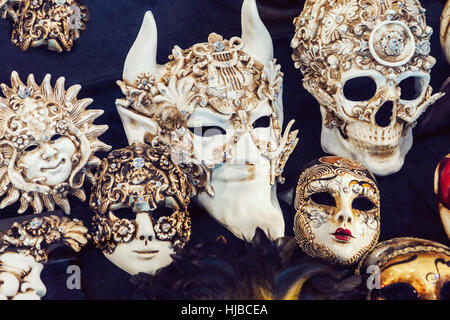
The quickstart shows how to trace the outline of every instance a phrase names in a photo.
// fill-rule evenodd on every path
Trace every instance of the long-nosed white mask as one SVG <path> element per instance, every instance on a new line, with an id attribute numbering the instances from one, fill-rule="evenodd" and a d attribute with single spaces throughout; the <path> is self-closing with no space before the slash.
<path id="1" fill-rule="evenodd" d="M 175 45 L 167 65 L 156 65 L 157 30 L 151 12 L 146 14 L 139 34 L 126 59 L 122 81 L 118 83 L 127 98 L 116 102 L 129 141 L 142 140 L 146 131 L 155 134 L 170 147 L 173 161 L 179 164 L 193 185 L 199 202 L 216 220 L 242 239 L 252 239 L 256 228 L 260 227 L 273 239 L 284 235 L 284 219 L 276 195 L 276 180 L 280 181 L 284 166 L 297 141 L 297 131 L 289 132 L 293 122 L 289 123 L 284 134 L 282 134 L 283 113 L 282 102 L 282 73 L 273 56 L 273 47 L 271 38 L 260 18 L 254 0 L 244 0 L 242 12 L 242 36 L 227 40 L 215 33 L 210 34 L 206 43 L 198 43 L 184 50 Z"/>
<path id="2" fill-rule="evenodd" d="M 433 89 L 429 86 L 431 70 L 436 60 L 430 56 L 430 39 L 433 29 L 426 25 L 425 10 L 417 0 L 388 1 L 326 0 L 315 1 L 307 0 L 301 15 L 294 20 L 296 32 L 291 44 L 294 50 L 293 58 L 296 68 L 300 68 L 304 76 L 302 85 L 319 101 L 322 118 L 322 131 L 321 140 L 323 151 L 343 157 L 352 158 L 364 164 L 369 170 L 378 175 L 388 175 L 400 170 L 403 165 L 405 156 L 413 144 L 412 129 L 420 115 L 443 94 L 431 95 Z"/>

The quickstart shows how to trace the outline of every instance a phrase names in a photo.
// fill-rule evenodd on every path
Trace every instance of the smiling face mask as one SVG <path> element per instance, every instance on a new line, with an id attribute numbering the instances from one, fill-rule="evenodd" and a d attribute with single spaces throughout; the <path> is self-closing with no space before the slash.
<path id="1" fill-rule="evenodd" d="M 346 0 L 322 1 L 306 1 L 303 11 L 294 21 L 296 32 L 291 44 L 294 50 L 293 57 L 295 67 L 300 69 L 304 76 L 302 85 L 319 101 L 322 118 L 321 144 L 324 151 L 340 156 L 354 159 L 362 163 L 373 173 L 379 175 L 388 175 L 399 171 L 403 165 L 405 156 L 413 144 L 412 129 L 423 112 L 444 94 L 440 93 L 433 95 L 430 85 L 430 72 L 436 61 L 430 54 L 430 39 L 433 29 L 426 24 L 425 11 L 417 0 L 369 1 Z"/>
<path id="2" fill-rule="evenodd" d="M 46 209 L 52 212 L 57 204 L 65 213 L 70 214 L 70 206 L 67 197 L 70 193 L 83 201 L 86 197 L 82 187 L 86 177 L 91 183 L 94 179 L 91 169 L 101 161 L 93 154 L 98 151 L 106 151 L 111 148 L 97 139 L 109 126 L 94 126 L 93 122 L 104 110 L 86 110 L 92 99 L 77 99 L 77 95 L 81 88 L 78 84 L 64 90 L 64 78 L 59 78 L 53 90 L 50 81 L 50 75 L 46 76 L 40 86 L 36 84 L 33 75 L 28 76 L 27 84 L 22 83 L 17 73 L 13 72 L 11 76 L 12 88 L 4 84 L 0 84 L 4 97 L 0 97 L 0 195 L 7 194 L 0 204 L 1 209 L 20 200 L 19 214 L 25 212 L 31 205 L 35 213 L 39 213 Z"/>
<path id="3" fill-rule="evenodd" d="M 450 298 L 450 249 L 442 244 L 427 240 L 415 238 L 396 238 L 379 243 L 376 247 L 362 262 L 357 272 L 362 274 L 371 273 L 369 267 L 377 267 L 379 270 L 377 282 L 379 282 L 379 288 L 373 288 L 369 290 L 368 298 L 375 300 L 402 300 L 406 299 L 435 300 L 446 300 Z"/>
<path id="4" fill-rule="evenodd" d="M 58 243 L 63 243 L 69 246 L 76 252 L 80 251 L 82 246 L 86 245 L 87 241 L 87 230 L 82 223 L 76 219 L 72 220 L 65 217 L 61 218 L 54 216 L 49 216 L 41 218 L 35 218 L 31 220 L 20 223 L 14 223 L 9 230 L 1 233 L 0 252 L 0 300 L 38 300 L 46 294 L 46 288 L 40 277 L 41 272 L 48 259 L 48 252 L 51 247 Z"/>
<path id="5" fill-rule="evenodd" d="M 380 205 L 379 192 L 373 176 L 364 166 L 353 160 L 337 157 L 323 157 L 309 165 L 301 175 L 296 190 L 295 206 L 296 212 L 294 226 L 296 238 L 302 250 L 310 256 L 327 260 L 331 262 L 346 265 L 354 264 L 367 252 L 376 245 L 380 231 Z"/>
<path id="6" fill-rule="evenodd" d="M 131 274 L 144 273 L 152 274 L 157 270 L 168 265 L 172 262 L 171 256 L 176 248 L 182 248 L 190 237 L 191 228 L 189 215 L 187 208 L 190 198 L 190 190 L 184 175 L 176 165 L 171 162 L 169 153 L 164 145 L 155 143 L 151 145 L 136 143 L 128 147 L 112 151 L 101 163 L 97 172 L 97 182 L 93 189 L 90 201 L 90 205 L 95 213 L 93 219 L 94 233 L 93 238 L 96 246 L 100 248 L 108 259 L 120 268 Z"/>
<path id="7" fill-rule="evenodd" d="M 284 222 L 276 194 L 276 181 L 282 181 L 281 174 L 285 164 L 297 141 L 296 137 L 297 131 L 289 132 L 293 122 L 289 124 L 282 135 L 283 110 L 282 105 L 282 74 L 273 57 L 273 45 L 269 34 L 259 17 L 255 1 L 245 0 L 242 11 L 242 37 L 233 37 L 228 40 L 215 33 L 209 35 L 208 42 L 196 44 L 187 49 L 174 48 L 169 62 L 162 66 L 156 64 L 156 26 L 152 14 L 147 13 L 138 36 L 128 55 L 124 69 L 124 81 L 118 82 L 127 99 L 117 99 L 116 104 L 129 141 L 142 141 L 143 134 L 147 131 L 159 136 L 170 147 L 173 161 L 178 164 L 192 184 L 199 203 L 218 221 L 242 239 L 251 240 L 258 225 L 273 239 L 284 235 Z"/>

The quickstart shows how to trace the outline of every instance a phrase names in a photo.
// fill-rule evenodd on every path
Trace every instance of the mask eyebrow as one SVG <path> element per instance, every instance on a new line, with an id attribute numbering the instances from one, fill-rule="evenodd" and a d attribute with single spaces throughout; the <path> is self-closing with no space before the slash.
<path id="1" fill-rule="evenodd" d="M 391 267 L 396 266 L 394 265 L 399 265 L 411 262 L 417 259 L 418 256 L 416 255 L 411 256 L 411 257 L 404 260 L 401 260 L 388 265 L 381 269 L 381 271 L 384 271 Z"/>
<path id="2" fill-rule="evenodd" d="M 202 125 L 205 126 L 210 125 L 223 124 L 230 120 L 231 114 L 227 115 L 218 113 L 206 108 L 200 109 L 202 110 L 197 109 L 194 113 L 190 115 L 186 122 L 188 126 L 198 126 Z"/>

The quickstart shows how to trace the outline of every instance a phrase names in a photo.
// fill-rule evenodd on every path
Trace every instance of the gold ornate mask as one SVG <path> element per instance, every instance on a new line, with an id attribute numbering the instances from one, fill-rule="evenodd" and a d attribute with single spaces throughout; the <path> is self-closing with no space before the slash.
<path id="1" fill-rule="evenodd" d="M 0 234 L 2 236 L 0 244 L 0 299 L 28 299 L 39 299 L 46 294 L 46 288 L 40 278 L 40 274 L 48 257 L 48 249 L 53 245 L 59 242 L 64 243 L 77 252 L 87 243 L 88 231 L 83 225 L 82 222 L 75 219 L 71 220 L 65 217 L 61 218 L 54 216 L 36 218 L 20 223 L 14 223 L 9 230 Z"/>
<path id="2" fill-rule="evenodd" d="M 440 215 L 444 228 L 450 240 L 450 154 L 448 154 L 439 164 L 436 169 L 435 174 L 435 187 L 434 189 L 437 196 Z"/>
<path id="3" fill-rule="evenodd" d="M 283 182 L 281 175 L 287 160 L 297 143 L 297 131 L 290 132 L 294 120 L 289 122 L 283 135 L 282 74 L 273 56 L 273 45 L 270 35 L 261 20 L 254 0 L 245 0 L 242 9 L 242 35 L 228 40 L 213 32 L 209 35 L 208 42 L 196 44 L 186 49 L 175 46 L 166 65 L 156 64 L 157 34 L 155 21 L 151 13 L 146 13 L 140 32 L 125 61 L 123 81 L 118 82 L 126 98 L 117 100 L 116 105 L 122 120 L 129 143 L 142 140 L 145 130 L 159 136 L 171 149 L 172 159 L 185 173 L 192 184 L 199 203 L 218 221 L 239 237 L 251 241 L 257 226 L 262 229 L 271 237 L 276 238 L 284 235 L 284 221 L 276 196 L 276 181 Z M 242 192 L 251 193 L 242 198 Z"/>
<path id="4" fill-rule="evenodd" d="M 388 175 L 400 170 L 403 165 L 405 156 L 413 144 L 412 130 L 421 114 L 438 99 L 442 97 L 442 93 L 433 94 L 430 84 L 430 72 L 436 61 L 430 54 L 430 38 L 433 31 L 426 23 L 425 10 L 418 0 L 393 0 L 379 1 L 345 0 L 325 1 L 306 0 L 302 13 L 294 21 L 296 32 L 291 44 L 294 51 L 292 58 L 304 76 L 302 85 L 319 101 L 322 118 L 322 128 L 321 143 L 325 152 L 357 160 L 364 164 L 372 173 L 379 175 Z"/>
<path id="5" fill-rule="evenodd" d="M 46 45 L 51 50 L 61 52 L 65 49 L 66 51 L 70 51 L 76 39 L 80 38 L 80 31 L 85 30 L 88 19 L 88 13 L 87 8 L 76 0 L 14 0 L 9 2 L 3 10 L 3 17 L 9 14 L 14 22 L 11 40 L 14 45 L 18 46 L 21 50 L 26 51 L 30 47 L 36 47 Z"/>
<path id="6" fill-rule="evenodd" d="M 23 213 L 31 205 L 35 213 L 39 213 L 46 209 L 50 211 L 54 210 L 56 204 L 69 214 L 71 209 L 67 197 L 70 193 L 82 201 L 86 198 L 83 188 L 85 177 L 92 183 L 94 179 L 91 169 L 99 164 L 100 160 L 93 154 L 98 151 L 106 151 L 111 148 L 97 139 L 109 127 L 105 125 L 98 126 L 93 124 L 94 119 L 103 114 L 103 110 L 86 110 L 92 99 L 77 99 L 77 95 L 81 88 L 78 84 L 64 90 L 64 77 L 58 78 L 54 90 L 50 82 L 51 76 L 47 74 L 40 86 L 36 84 L 33 75 L 29 75 L 27 84 L 22 83 L 17 72 L 11 74 L 11 88 L 4 84 L 0 84 L 4 97 L 0 97 L 0 195 L 7 195 L 0 204 L 1 210 L 19 200 L 21 205 L 17 213 Z"/>
<path id="7" fill-rule="evenodd" d="M 411 299 L 434 300 L 449 298 L 450 272 L 450 248 L 438 243 L 427 240 L 415 238 L 396 238 L 379 243 L 376 247 L 362 262 L 358 269 L 358 273 L 364 274 L 368 273 L 378 277 L 372 284 L 379 282 L 379 288 L 370 289 L 368 299 L 403 299 L 407 298 Z M 379 272 L 374 272 L 375 268 L 378 268 Z"/>
<path id="8" fill-rule="evenodd" d="M 376 245 L 380 231 L 380 196 L 374 177 L 364 166 L 353 160 L 331 156 L 322 158 L 307 165 L 307 169 L 301 174 L 296 190 L 295 205 L 296 212 L 294 226 L 296 238 L 302 250 L 310 256 L 327 260 L 331 262 L 346 265 L 353 264 L 361 259 L 361 257 Z"/>
<path id="9" fill-rule="evenodd" d="M 132 274 L 141 272 L 153 274 L 156 270 L 169 264 L 172 260 L 170 256 L 174 251 L 174 247 L 182 248 L 190 237 L 191 227 L 189 215 L 187 208 L 190 200 L 190 190 L 186 178 L 178 167 L 170 159 L 170 152 L 163 143 L 158 143 L 157 139 L 149 138 L 153 144 L 135 143 L 128 147 L 112 151 L 101 163 L 97 170 L 96 183 L 93 188 L 89 204 L 95 213 L 93 220 L 94 230 L 94 242 L 104 253 L 106 257 L 119 267 Z"/>

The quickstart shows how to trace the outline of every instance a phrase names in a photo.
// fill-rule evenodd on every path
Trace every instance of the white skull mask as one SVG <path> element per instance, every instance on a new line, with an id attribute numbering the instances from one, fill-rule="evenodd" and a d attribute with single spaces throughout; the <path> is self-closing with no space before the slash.
<path id="1" fill-rule="evenodd" d="M 260 227 L 273 239 L 284 235 L 284 221 L 276 195 L 276 177 L 279 181 L 285 164 L 297 142 L 296 131 L 289 133 L 292 122 L 287 126 L 284 136 L 281 129 L 283 119 L 282 98 L 282 74 L 273 57 L 273 45 L 269 34 L 259 17 L 254 0 L 245 0 L 242 12 L 242 36 L 224 40 L 219 34 L 211 33 L 207 43 L 199 43 L 185 50 L 175 46 L 169 62 L 162 67 L 155 62 L 156 46 L 156 26 L 152 14 L 147 13 L 138 36 L 127 57 L 123 74 L 124 82 L 118 82 L 128 99 L 120 99 L 116 102 L 129 142 L 142 139 L 146 131 L 156 135 L 170 147 L 173 161 L 179 164 L 193 185 L 201 205 L 218 221 L 242 239 L 252 240 L 256 227 Z"/>
<path id="2" fill-rule="evenodd" d="M 296 191 L 295 206 L 297 212 L 295 216 L 294 229 L 297 241 L 302 249 L 306 254 L 336 263 L 347 265 L 355 263 L 377 243 L 380 231 L 380 216 L 379 191 L 372 175 L 364 166 L 353 160 L 331 156 L 321 158 L 308 165 L 306 170 L 301 174 Z"/>
<path id="3" fill-rule="evenodd" d="M 431 95 L 433 89 L 429 86 L 431 69 L 435 63 L 435 59 L 430 56 L 430 37 L 433 29 L 425 24 L 425 11 L 417 0 L 363 1 L 349 0 L 322 1 L 306 1 L 304 10 L 294 21 L 296 32 L 291 44 L 294 49 L 293 59 L 304 75 L 303 86 L 319 101 L 322 118 L 322 132 L 321 141 L 324 151 L 344 157 L 352 158 L 361 162 L 371 171 L 379 175 L 387 175 L 399 171 L 403 164 L 405 156 L 412 145 L 412 129 L 422 113 L 442 95 L 440 94 Z"/>
<path id="4" fill-rule="evenodd" d="M 90 201 L 90 205 L 95 213 L 93 220 L 94 230 L 94 241 L 108 259 L 120 268 L 131 274 L 145 273 L 152 274 L 157 270 L 170 264 L 175 247 L 181 248 L 190 239 L 190 219 L 187 209 L 190 199 L 190 191 L 187 181 L 180 169 L 170 161 L 170 154 L 164 146 L 151 146 L 144 144 L 134 144 L 129 147 L 113 151 L 103 160 L 98 169 L 97 176 L 97 183 L 93 188 Z"/>

